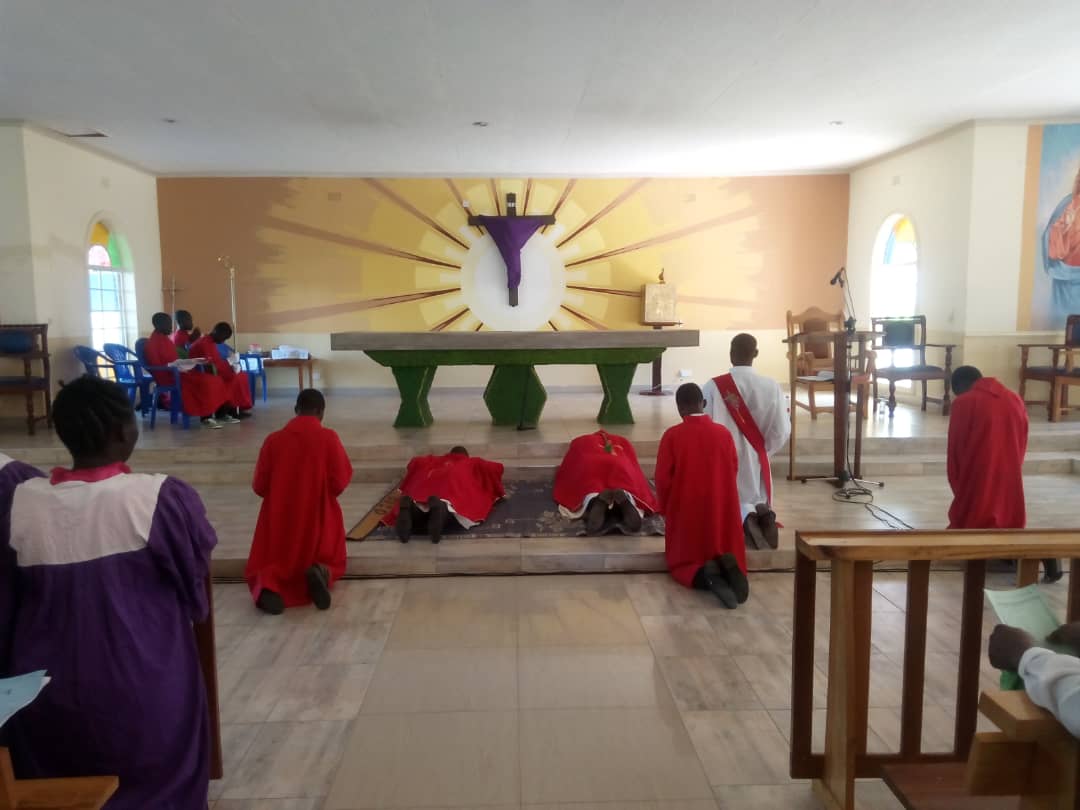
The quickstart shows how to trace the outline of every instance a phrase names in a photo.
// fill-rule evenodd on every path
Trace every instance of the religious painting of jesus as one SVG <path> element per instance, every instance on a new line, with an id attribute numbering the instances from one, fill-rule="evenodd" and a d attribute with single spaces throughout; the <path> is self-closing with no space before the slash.
<path id="1" fill-rule="evenodd" d="M 1035 219 L 1035 271 L 1032 282 L 1031 329 L 1053 331 L 1061 329 L 1068 314 L 1080 313 L 1080 124 L 1050 125 L 1042 127 L 1042 140 L 1038 179 L 1037 213 Z"/>

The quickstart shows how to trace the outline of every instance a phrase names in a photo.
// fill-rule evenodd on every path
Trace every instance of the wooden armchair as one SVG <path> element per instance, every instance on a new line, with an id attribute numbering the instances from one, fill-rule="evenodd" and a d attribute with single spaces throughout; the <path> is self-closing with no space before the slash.
<path id="1" fill-rule="evenodd" d="M 1018 344 L 1021 354 L 1021 365 L 1019 373 L 1019 394 L 1026 404 L 1047 404 L 1049 421 L 1057 421 L 1060 415 L 1067 409 L 1067 387 L 1063 393 L 1056 390 L 1055 378 L 1066 373 L 1065 365 L 1062 361 L 1062 352 L 1080 347 L 1080 313 L 1067 316 L 1065 328 L 1065 341 L 1061 344 Z M 1047 400 L 1027 400 L 1026 395 L 1027 381 L 1044 382 L 1050 386 L 1050 393 Z M 1032 349 L 1050 351 L 1050 365 L 1030 365 Z"/>
<path id="2" fill-rule="evenodd" d="M 24 396 L 26 404 L 28 434 L 34 435 L 36 422 L 45 421 L 48 427 L 52 427 L 51 374 L 47 337 L 48 324 L 0 324 L 0 365 L 6 365 L 12 361 L 22 363 L 22 374 L 10 374 L 6 371 L 0 371 L 0 395 Z M 44 414 L 37 414 L 35 407 L 36 396 L 39 392 L 44 397 Z M 33 362 L 41 362 L 41 373 L 36 375 Z"/>
<path id="3" fill-rule="evenodd" d="M 827 338 L 817 339 L 810 338 L 802 344 L 804 350 L 796 356 L 796 367 L 795 390 L 791 391 L 793 405 L 809 411 L 812 419 L 817 419 L 817 412 L 833 412 L 833 407 L 816 405 L 815 395 L 819 389 L 833 393 L 835 389 L 832 378 L 811 379 L 823 371 L 832 372 L 834 367 L 833 342 Z M 798 333 L 835 332 L 843 329 L 843 313 L 830 313 L 816 307 L 812 307 L 795 315 L 789 310 L 786 314 L 788 339 Z M 800 402 L 797 395 L 799 387 L 807 390 L 807 404 Z M 795 351 L 797 344 L 791 343 L 791 351 Z"/>
<path id="4" fill-rule="evenodd" d="M 1060 421 L 1061 417 L 1070 409 L 1068 405 L 1068 393 L 1071 386 L 1080 385 L 1080 346 L 1061 346 L 1058 351 L 1064 356 L 1064 364 L 1062 368 L 1056 370 L 1051 385 L 1049 412 L 1049 421 L 1053 422 Z"/>
<path id="5" fill-rule="evenodd" d="M 890 354 L 890 364 L 884 368 L 878 363 L 874 373 L 873 389 L 875 403 L 878 399 L 878 379 L 885 379 L 889 384 L 888 410 L 890 419 L 894 414 L 896 404 L 895 390 L 897 380 L 922 381 L 922 397 L 921 410 L 926 411 L 928 401 L 942 403 L 942 415 L 948 415 L 950 408 L 952 354 L 955 344 L 936 344 L 926 342 L 927 325 L 925 315 L 906 317 L 871 318 L 872 330 L 881 334 L 875 341 L 875 349 L 879 352 L 887 350 Z M 913 351 L 916 356 L 913 365 L 899 366 L 891 365 L 896 351 Z M 927 348 L 944 349 L 944 366 L 927 364 Z M 928 381 L 939 380 L 943 382 L 943 396 L 939 399 L 928 397 Z"/>

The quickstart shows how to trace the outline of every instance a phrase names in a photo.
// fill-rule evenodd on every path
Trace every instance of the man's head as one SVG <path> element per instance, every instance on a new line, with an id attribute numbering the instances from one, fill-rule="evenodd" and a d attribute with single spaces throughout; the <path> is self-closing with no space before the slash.
<path id="1" fill-rule="evenodd" d="M 174 313 L 174 319 L 178 329 L 190 332 L 194 327 L 192 314 L 189 311 L 180 309 Z"/>
<path id="2" fill-rule="evenodd" d="M 297 416 L 312 416 L 316 417 L 321 421 L 325 412 L 325 399 L 321 392 L 315 389 L 308 388 L 301 391 L 297 398 L 294 411 Z"/>
<path id="3" fill-rule="evenodd" d="M 172 319 L 167 313 L 159 312 L 152 315 L 152 324 L 155 332 L 167 335 L 171 333 L 172 329 Z"/>
<path id="4" fill-rule="evenodd" d="M 230 324 L 226 322 L 218 322 L 210 332 L 210 336 L 216 344 L 221 344 L 231 338 L 234 333 Z"/>
<path id="5" fill-rule="evenodd" d="M 53 402 L 53 418 L 56 432 L 72 456 L 75 468 L 86 468 L 127 461 L 133 451 L 139 434 L 132 405 L 124 388 L 114 382 L 90 375 L 80 377 L 62 387 Z"/>
<path id="6" fill-rule="evenodd" d="M 967 392 L 982 376 L 981 372 L 975 366 L 960 366 L 953 372 L 951 380 L 951 386 L 954 394 L 958 396 Z"/>
<path id="7" fill-rule="evenodd" d="M 703 394 L 699 386 L 695 383 L 685 383 L 678 388 L 676 392 L 676 403 L 680 417 L 703 413 L 705 406 Z"/>
<path id="8" fill-rule="evenodd" d="M 758 355 L 757 341 L 755 337 L 746 333 L 740 333 L 732 339 L 730 347 L 730 361 L 733 366 L 751 366 L 754 360 Z"/>
<path id="9" fill-rule="evenodd" d="M 459 446 L 451 447 L 449 453 L 458 455 L 469 456 L 467 449 L 463 446 Z"/>

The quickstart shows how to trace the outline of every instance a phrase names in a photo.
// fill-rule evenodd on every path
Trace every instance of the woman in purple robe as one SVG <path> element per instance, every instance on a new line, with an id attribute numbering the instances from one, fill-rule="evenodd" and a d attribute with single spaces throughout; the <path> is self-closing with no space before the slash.
<path id="1" fill-rule="evenodd" d="M 192 628 L 208 611 L 204 582 L 216 536 L 192 487 L 165 475 L 133 474 L 126 465 L 139 434 L 127 393 L 114 382 L 83 376 L 61 389 L 54 403 L 55 429 L 73 457 L 72 469 L 55 468 L 49 478 L 33 477 L 0 491 L 0 590 L 14 597 L 0 602 L 0 676 L 46 669 L 52 680 L 32 704 L 15 715 L 3 730 L 19 778 L 117 774 L 120 784 L 106 810 L 207 810 L 210 744 L 207 705 Z"/>

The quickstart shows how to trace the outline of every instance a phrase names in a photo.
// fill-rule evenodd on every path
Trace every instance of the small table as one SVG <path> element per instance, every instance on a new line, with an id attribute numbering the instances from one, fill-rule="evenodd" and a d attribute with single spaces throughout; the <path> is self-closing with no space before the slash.
<path id="1" fill-rule="evenodd" d="M 298 376 L 298 389 L 302 391 L 304 388 L 304 370 L 306 369 L 308 373 L 309 387 L 314 387 L 313 380 L 313 368 L 314 358 L 310 357 L 305 359 L 299 358 L 285 358 L 279 359 L 267 358 L 263 358 L 262 363 L 265 368 L 296 368 Z"/>

